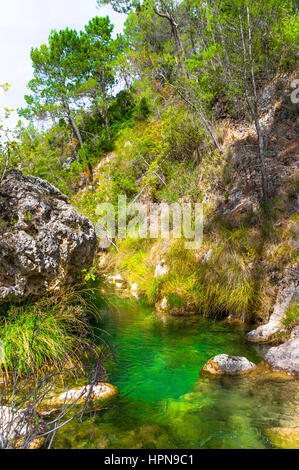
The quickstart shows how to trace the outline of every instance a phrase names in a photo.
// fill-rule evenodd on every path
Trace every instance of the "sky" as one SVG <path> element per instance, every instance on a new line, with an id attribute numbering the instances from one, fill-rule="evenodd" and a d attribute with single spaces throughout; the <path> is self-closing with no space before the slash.
<path id="1" fill-rule="evenodd" d="M 15 109 L 25 106 L 24 95 L 28 93 L 27 84 L 33 76 L 30 55 L 31 47 L 37 47 L 46 42 L 52 29 L 63 29 L 67 27 L 80 30 L 95 16 L 109 16 L 111 21 L 115 25 L 114 33 L 122 32 L 125 16 L 114 12 L 110 6 L 98 8 L 95 0 L 0 0 L 0 83 L 9 83 L 11 87 L 8 93 L 0 92 L 0 109 L 6 108 Z M 15 110 L 5 125 L 11 128 L 16 124 L 19 119 Z"/>

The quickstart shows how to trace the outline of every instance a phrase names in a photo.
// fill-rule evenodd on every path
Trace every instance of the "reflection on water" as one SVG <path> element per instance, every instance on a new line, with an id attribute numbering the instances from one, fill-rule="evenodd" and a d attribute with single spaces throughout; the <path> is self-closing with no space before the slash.
<path id="1" fill-rule="evenodd" d="M 109 381 L 120 388 L 121 398 L 109 409 L 98 413 L 93 424 L 87 418 L 81 423 L 73 422 L 58 433 L 55 448 L 106 448 L 110 449 L 141 448 L 149 449 L 170 448 L 267 448 L 272 447 L 263 433 L 264 428 L 279 426 L 299 426 L 298 407 L 299 399 L 298 384 L 295 380 L 271 379 L 265 376 L 235 378 L 199 376 L 199 372 L 208 359 L 217 354 L 241 355 L 256 363 L 261 359 L 262 351 L 259 346 L 247 344 L 244 339 L 244 329 L 240 326 L 198 318 L 163 320 L 152 315 L 151 311 L 141 306 L 123 305 L 117 311 L 103 312 L 103 329 L 107 332 L 105 336 L 115 353 L 115 360 L 108 365 Z"/>

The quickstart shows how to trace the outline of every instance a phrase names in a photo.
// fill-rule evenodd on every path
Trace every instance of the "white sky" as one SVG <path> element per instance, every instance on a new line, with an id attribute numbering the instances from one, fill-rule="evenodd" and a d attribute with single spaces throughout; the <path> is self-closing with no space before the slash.
<path id="1" fill-rule="evenodd" d="M 0 110 L 4 107 L 15 109 L 25 106 L 24 95 L 29 93 L 26 85 L 32 77 L 32 71 L 30 53 L 31 47 L 37 47 L 46 42 L 52 29 L 63 29 L 67 27 L 80 30 L 95 16 L 109 16 L 111 21 L 114 25 L 114 33 L 122 32 L 125 16 L 114 12 L 109 5 L 97 9 L 96 0 L 0 0 L 0 83 L 8 83 L 12 86 L 7 94 L 0 91 Z M 14 126 L 18 120 L 17 112 L 13 112 L 9 120 L 9 127 Z"/>

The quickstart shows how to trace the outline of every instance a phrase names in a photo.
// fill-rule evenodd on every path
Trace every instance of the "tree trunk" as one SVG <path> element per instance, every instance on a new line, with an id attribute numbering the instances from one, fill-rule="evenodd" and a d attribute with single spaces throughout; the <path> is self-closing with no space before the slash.
<path id="1" fill-rule="evenodd" d="M 106 91 L 106 87 L 104 75 L 104 70 L 102 70 L 101 75 L 101 83 L 102 93 L 104 105 L 104 110 L 105 124 L 107 135 L 109 141 L 111 140 L 110 135 L 109 123 L 108 112 L 107 96 Z"/>
<path id="2" fill-rule="evenodd" d="M 79 142 L 79 147 L 82 148 L 83 144 L 83 140 L 79 129 L 72 115 L 67 101 L 65 99 L 64 104 L 64 106 L 66 111 L 69 123 L 71 129 L 75 134 Z M 86 162 L 85 164 L 85 168 L 88 180 L 90 184 L 93 182 L 93 177 L 92 168 L 90 164 L 91 163 Z M 76 159 L 80 161 L 80 160 L 76 151 Z"/>
<path id="3" fill-rule="evenodd" d="M 160 18 L 165 18 L 169 21 L 174 39 L 175 41 L 176 48 L 183 74 L 188 79 L 188 75 L 185 66 L 183 49 L 178 30 L 178 26 L 173 15 L 170 13 L 166 3 L 164 0 L 160 0 L 165 10 L 165 12 L 161 13 L 155 8 L 154 7 L 154 11 Z"/>
<path id="4" fill-rule="evenodd" d="M 79 142 L 80 146 L 80 148 L 82 147 L 83 143 L 82 137 L 79 129 L 73 117 L 72 117 L 68 102 L 65 100 L 63 103 L 66 111 L 70 127 L 74 132 Z"/>
<path id="5" fill-rule="evenodd" d="M 264 157 L 265 150 L 264 141 L 261 129 L 258 113 L 258 101 L 256 89 L 253 65 L 252 53 L 251 48 L 251 31 L 249 17 L 249 10 L 247 9 L 248 28 L 249 36 L 249 55 L 251 66 L 251 79 L 254 97 L 254 107 L 250 100 L 248 87 L 247 82 L 247 52 L 241 16 L 239 13 L 240 30 L 241 34 L 243 51 L 243 61 L 244 65 L 243 70 L 243 76 L 245 95 L 247 104 L 252 117 L 254 121 L 255 126 L 258 138 L 259 150 L 260 167 L 262 180 L 262 198 L 264 203 L 268 203 L 268 180 Z"/>

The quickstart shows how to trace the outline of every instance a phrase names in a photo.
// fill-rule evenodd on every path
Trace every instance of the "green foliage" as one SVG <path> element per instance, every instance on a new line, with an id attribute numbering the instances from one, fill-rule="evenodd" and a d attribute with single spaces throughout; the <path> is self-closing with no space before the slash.
<path id="1" fill-rule="evenodd" d="M 5 348 L 5 361 L 1 369 L 9 374 L 15 372 L 22 374 L 39 374 L 46 370 L 48 366 L 59 368 L 71 367 L 74 361 L 78 364 L 86 358 L 86 350 L 91 346 L 93 336 L 89 321 L 91 315 L 96 315 L 92 305 L 84 293 L 70 289 L 65 289 L 62 293 L 42 299 L 36 303 L 27 303 L 21 306 L 11 306 L 5 315 L 1 317 L 0 330 L 0 336 Z"/>
<path id="2" fill-rule="evenodd" d="M 296 326 L 296 325 L 299 320 L 299 308 L 298 301 L 295 301 L 290 305 L 285 314 L 285 316 L 282 322 L 283 324 L 284 325 L 290 327 Z"/>
<path id="3" fill-rule="evenodd" d="M 117 213 L 117 199 L 120 194 L 126 194 L 130 202 L 140 193 L 140 197 L 154 202 L 201 201 L 215 189 L 215 183 L 222 177 L 224 195 L 228 199 L 235 175 L 232 168 L 218 149 L 219 144 L 215 136 L 215 120 L 219 117 L 245 117 L 250 103 L 257 108 L 263 87 L 278 74 L 295 70 L 298 57 L 298 9 L 292 0 L 251 0 L 185 1 L 179 2 L 150 0 L 146 2 L 118 0 L 100 2 L 111 3 L 116 10 L 128 12 L 124 35 L 113 39 L 113 26 L 108 17 L 91 19 L 81 33 L 68 28 L 52 32 L 47 43 L 30 51 L 35 76 L 28 86 L 32 94 L 26 96 L 27 108 L 20 111 L 20 115 L 31 119 L 29 126 L 18 125 L 12 140 L 0 144 L 0 176 L 5 168 L 19 167 L 27 174 L 32 174 L 46 179 L 70 196 L 75 206 L 96 223 L 96 206 L 102 202 L 113 202 Z M 263 270 L 259 266 L 261 234 L 252 233 L 250 224 L 235 229 L 218 221 L 215 214 L 208 228 L 207 248 L 213 248 L 211 261 L 203 264 L 179 244 L 174 244 L 168 254 L 170 273 L 162 279 L 155 279 L 150 250 L 152 243 L 128 240 L 119 244 L 120 253 L 115 256 L 116 268 L 127 273 L 130 279 L 138 282 L 151 305 L 166 294 L 171 304 L 195 302 L 199 312 L 205 315 L 232 314 L 242 319 L 254 317 L 259 307 L 262 293 Z M 286 237 L 266 257 L 274 267 L 284 267 L 295 258 Z M 36 118 L 53 122 L 46 130 L 39 130 L 32 123 Z M 86 282 L 94 282 L 94 271 L 85 273 Z M 269 205 L 269 217 L 274 217 L 278 209 Z M 88 184 L 93 183 L 93 190 L 77 191 Z M 115 95 L 115 85 L 127 87 Z M 108 152 L 109 164 L 100 162 Z M 93 182 L 90 176 L 94 166 Z"/>
<path id="4" fill-rule="evenodd" d="M 155 305 L 157 303 L 161 296 L 161 288 L 163 285 L 164 280 L 161 278 L 152 278 L 148 285 L 146 294 L 148 303 L 151 305 Z"/>

